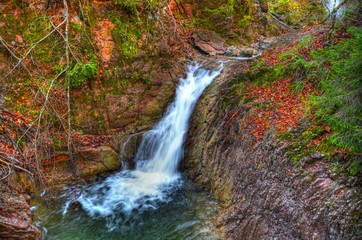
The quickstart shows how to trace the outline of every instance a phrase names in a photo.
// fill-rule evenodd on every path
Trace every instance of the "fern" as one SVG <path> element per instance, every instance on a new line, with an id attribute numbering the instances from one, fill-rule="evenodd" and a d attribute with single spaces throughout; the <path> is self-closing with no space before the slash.
<path id="1" fill-rule="evenodd" d="M 354 27 L 347 30 L 352 36 L 343 43 L 318 51 L 312 53 L 313 59 L 308 67 L 311 74 L 322 77 L 320 84 L 320 90 L 323 94 L 320 96 L 312 96 L 310 99 L 311 103 L 315 105 L 317 118 L 324 123 L 329 125 L 333 128 L 333 133 L 329 138 L 330 142 L 335 145 L 348 149 L 355 154 L 361 154 L 362 150 L 362 27 Z M 355 164 L 355 166 L 360 166 L 360 164 Z"/>

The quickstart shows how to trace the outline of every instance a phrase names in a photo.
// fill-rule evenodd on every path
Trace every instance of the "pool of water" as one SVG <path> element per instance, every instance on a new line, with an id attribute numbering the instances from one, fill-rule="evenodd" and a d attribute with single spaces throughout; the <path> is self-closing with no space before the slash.
<path id="1" fill-rule="evenodd" d="M 32 202 L 33 206 L 32 209 L 35 223 L 42 229 L 43 233 L 44 239 L 80 240 L 103 239 L 121 239 L 150 240 L 157 239 L 164 240 L 220 239 L 218 234 L 214 225 L 215 219 L 219 211 L 219 206 L 217 202 L 209 197 L 205 192 L 199 191 L 190 183 L 183 179 L 183 184 L 170 193 L 168 202 L 160 202 L 155 209 L 149 209 L 142 211 L 135 211 L 128 216 L 121 212 L 115 212 L 112 218 L 97 216 L 90 217 L 77 202 L 71 204 L 66 208 L 68 202 L 72 199 L 76 198 L 81 192 L 81 187 L 70 187 L 62 190 L 57 196 L 50 199 L 43 197 L 34 198 Z"/>

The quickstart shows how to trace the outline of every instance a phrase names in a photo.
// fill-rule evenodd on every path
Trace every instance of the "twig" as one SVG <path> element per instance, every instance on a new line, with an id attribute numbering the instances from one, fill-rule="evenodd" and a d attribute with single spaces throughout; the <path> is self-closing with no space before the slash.
<path id="1" fill-rule="evenodd" d="M 5 176 L 0 178 L 0 181 L 6 179 L 9 175 L 10 177 L 11 171 L 11 170 L 10 166 L 6 164 L 6 165 L 8 169 L 7 174 Z"/>
<path id="2" fill-rule="evenodd" d="M 71 120 L 70 91 L 70 78 L 66 76 L 67 90 L 67 111 L 68 117 L 67 121 L 68 127 L 68 135 L 67 142 L 69 154 L 69 158 L 72 170 L 74 175 L 76 176 L 77 174 L 74 156 L 73 153 L 74 147 L 72 139 L 71 130 Z M 66 68 L 69 69 L 70 60 L 69 55 L 69 13 L 68 9 L 67 0 L 63 0 L 63 4 L 65 9 L 64 16 L 66 25 L 65 26 L 65 35 L 64 33 L 65 39 L 66 62 Z"/>
<path id="3" fill-rule="evenodd" d="M 296 29 L 292 27 L 283 22 L 277 18 L 274 14 L 269 12 L 268 15 L 270 16 L 280 24 L 284 27 L 288 28 L 289 29 L 294 30 Z"/>
<path id="4" fill-rule="evenodd" d="M 326 22 L 330 17 L 330 16 L 335 14 L 341 7 L 349 1 L 350 0 L 345 0 L 343 1 L 336 7 L 331 11 L 329 10 L 328 9 L 329 13 L 321 22 L 322 23 Z"/>
<path id="5" fill-rule="evenodd" d="M 15 54 L 9 47 L 5 40 L 0 36 L 0 40 L 1 44 L 5 47 L 12 56 L 18 60 L 19 60 L 21 59 L 17 56 Z"/>
<path id="6" fill-rule="evenodd" d="M 19 166 L 12 163 L 7 162 L 1 159 L 0 158 L 0 162 L 9 166 L 12 166 L 27 173 L 31 176 L 33 176 L 33 174 L 31 172 L 24 168 Z"/>
<path id="7" fill-rule="evenodd" d="M 44 41 L 46 39 L 54 32 L 66 22 L 66 20 L 65 20 L 57 26 L 51 31 L 42 38 L 32 45 L 26 52 L 22 58 L 18 58 L 18 61 L 16 65 L 4 76 L 0 79 L 1 80 L 3 80 L 11 74 L 18 66 L 22 64 L 22 63 L 36 46 L 40 43 Z"/>

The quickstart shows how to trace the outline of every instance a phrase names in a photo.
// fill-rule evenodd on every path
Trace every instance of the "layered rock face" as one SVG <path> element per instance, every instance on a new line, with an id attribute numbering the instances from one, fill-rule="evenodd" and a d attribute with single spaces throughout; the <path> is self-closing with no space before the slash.
<path id="1" fill-rule="evenodd" d="M 0 239 L 16 240 L 25 239 L 40 239 L 40 233 L 39 229 L 34 226 L 32 222 L 31 215 L 28 204 L 25 199 L 23 195 L 17 194 L 12 191 L 4 184 L 0 183 Z"/>
<path id="2" fill-rule="evenodd" d="M 214 195 L 220 200 L 225 209 L 218 220 L 218 224 L 223 230 L 226 239 L 360 239 L 362 235 L 361 206 L 362 200 L 361 183 L 359 179 L 354 177 L 344 177 L 331 170 L 330 163 L 317 155 L 304 158 L 298 164 L 294 164 L 287 156 L 286 142 L 277 139 L 274 132 L 270 131 L 261 141 L 257 142 L 249 132 L 241 132 L 239 125 L 229 121 L 227 113 L 228 109 L 223 108 L 223 96 L 227 95 L 230 88 L 230 75 L 237 74 L 239 64 L 233 64 L 225 69 L 222 77 L 216 80 L 197 106 L 192 122 L 188 138 L 186 158 L 183 167 L 190 178 L 200 185 L 209 188 Z M 248 107 L 244 107 L 235 122 L 242 122 L 246 117 Z"/>

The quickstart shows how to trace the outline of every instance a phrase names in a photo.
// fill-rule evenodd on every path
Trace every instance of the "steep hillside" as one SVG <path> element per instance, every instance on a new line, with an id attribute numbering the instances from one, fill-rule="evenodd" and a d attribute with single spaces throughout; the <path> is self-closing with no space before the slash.
<path id="1" fill-rule="evenodd" d="M 330 38 L 328 25 L 303 29 L 297 34 L 289 34 L 276 39 L 275 44 L 259 59 L 248 63 L 234 61 L 227 66 L 221 78 L 213 84 L 198 105 L 193 118 L 188 138 L 186 159 L 182 167 L 188 176 L 201 186 L 210 190 L 222 203 L 224 210 L 218 221 L 218 225 L 223 230 L 225 239 L 268 239 L 277 237 L 283 239 L 358 239 L 362 237 L 361 147 L 361 90 L 362 84 L 360 75 L 362 51 L 361 46 L 361 27 L 353 27 L 335 32 L 332 37 L 333 46 L 327 45 Z M 360 25 L 359 21 L 353 23 Z"/>

